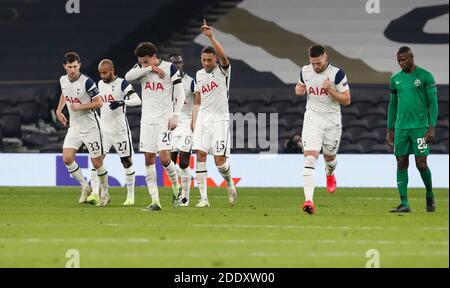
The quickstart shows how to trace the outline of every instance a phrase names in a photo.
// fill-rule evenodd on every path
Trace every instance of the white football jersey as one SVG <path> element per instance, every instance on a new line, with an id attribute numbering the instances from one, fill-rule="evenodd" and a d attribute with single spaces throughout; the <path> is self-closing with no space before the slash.
<path id="1" fill-rule="evenodd" d="M 164 79 L 161 79 L 158 74 L 149 72 L 139 79 L 142 87 L 142 116 L 141 120 L 143 124 L 160 124 L 168 122 L 174 111 L 175 100 L 173 93 L 175 81 L 181 81 L 181 77 L 176 65 L 161 59 L 160 65 L 157 67 L 161 69 L 166 73 Z"/>
<path id="2" fill-rule="evenodd" d="M 67 75 L 61 77 L 60 80 L 61 90 L 66 102 L 70 117 L 70 128 L 80 133 L 86 133 L 101 129 L 100 128 L 97 113 L 93 110 L 85 110 L 71 111 L 70 105 L 73 103 L 83 104 L 92 102 L 92 98 L 96 97 L 99 93 L 97 86 L 93 80 L 84 74 L 80 74 L 79 78 L 72 82 Z"/>
<path id="3" fill-rule="evenodd" d="M 126 105 L 125 105 L 114 110 L 110 110 L 109 103 L 115 101 L 127 100 L 131 95 L 135 93 L 134 89 L 127 81 L 120 77 L 116 77 L 116 79 L 109 83 L 106 83 L 102 80 L 100 80 L 98 85 L 100 94 L 102 98 L 104 104 L 101 109 L 101 127 L 105 133 L 112 133 L 117 134 L 129 131 L 129 127 L 128 122 L 126 116 Z"/>
<path id="4" fill-rule="evenodd" d="M 329 64 L 327 68 L 321 73 L 316 73 L 314 70 L 312 64 L 304 66 L 301 70 L 299 83 L 306 85 L 307 99 L 306 111 L 311 111 L 314 115 L 319 115 L 320 119 L 324 119 L 331 124 L 341 124 L 341 112 L 340 105 L 323 87 L 323 82 L 327 79 L 332 83 L 331 85 L 340 93 L 350 90 L 347 78 L 343 70 L 332 64 Z"/>
<path id="5" fill-rule="evenodd" d="M 201 104 L 200 108 L 201 118 L 202 122 L 212 122 L 229 120 L 229 91 L 231 71 L 231 64 L 226 70 L 219 65 L 210 73 L 206 72 L 205 69 L 199 70 L 196 74 L 196 79 L 195 92 L 199 92 L 201 95 Z"/>
<path id="6" fill-rule="evenodd" d="M 183 75 L 182 81 L 185 93 L 185 100 L 181 113 L 181 121 L 191 121 L 192 117 L 192 113 L 194 100 L 194 96 L 195 82 L 193 78 L 186 74 Z"/>

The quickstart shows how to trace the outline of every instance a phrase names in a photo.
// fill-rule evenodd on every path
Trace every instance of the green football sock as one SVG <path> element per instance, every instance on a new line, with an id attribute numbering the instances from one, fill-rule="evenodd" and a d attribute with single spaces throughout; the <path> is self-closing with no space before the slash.
<path id="1" fill-rule="evenodd" d="M 408 177 L 408 171 L 407 169 L 405 170 L 397 170 L 397 185 L 399 192 L 401 200 L 401 205 L 407 207 L 409 207 L 408 197 L 407 193 Z"/>
<path id="2" fill-rule="evenodd" d="M 426 198 L 432 198 L 434 197 L 432 189 L 432 176 L 431 172 L 429 168 L 422 172 L 420 172 L 421 176 L 426 188 Z"/>

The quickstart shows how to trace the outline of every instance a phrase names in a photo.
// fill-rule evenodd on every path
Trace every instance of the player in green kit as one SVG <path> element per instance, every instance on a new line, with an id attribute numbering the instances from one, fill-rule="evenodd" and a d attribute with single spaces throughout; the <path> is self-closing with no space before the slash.
<path id="1" fill-rule="evenodd" d="M 386 140 L 389 145 L 394 145 L 394 153 L 397 159 L 397 184 L 401 200 L 401 204 L 397 207 L 391 210 L 392 213 L 403 213 L 411 212 L 407 195 L 409 155 L 414 153 L 416 165 L 419 171 L 426 188 L 426 212 L 435 212 L 436 206 L 432 189 L 432 177 L 431 172 L 427 164 L 427 157 L 430 152 L 429 144 L 434 141 L 438 110 L 438 101 L 436 84 L 432 74 L 414 63 L 414 56 L 410 47 L 401 47 L 397 54 L 397 60 L 402 70 L 391 77 L 390 86 L 391 92 L 388 113 L 388 130 Z"/>

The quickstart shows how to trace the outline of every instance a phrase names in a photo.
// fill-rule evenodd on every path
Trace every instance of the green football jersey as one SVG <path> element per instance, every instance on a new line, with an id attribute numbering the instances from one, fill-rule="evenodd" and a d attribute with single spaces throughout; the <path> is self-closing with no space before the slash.
<path id="1" fill-rule="evenodd" d="M 401 71 L 395 74 L 391 77 L 390 86 L 391 91 L 388 115 L 388 128 L 407 129 L 434 127 L 436 126 L 438 109 L 437 90 L 435 80 L 432 74 L 423 68 L 416 66 L 416 70 L 412 73 L 408 73 Z"/>

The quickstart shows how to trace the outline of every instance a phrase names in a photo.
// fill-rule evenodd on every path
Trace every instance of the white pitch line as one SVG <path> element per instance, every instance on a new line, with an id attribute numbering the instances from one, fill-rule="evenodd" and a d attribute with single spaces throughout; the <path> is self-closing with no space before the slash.
<path id="1" fill-rule="evenodd" d="M 409 245 L 424 244 L 438 246 L 449 246 L 449 241 L 418 241 L 402 240 L 398 241 L 390 240 L 341 240 L 331 239 L 309 240 L 294 240 L 276 239 L 272 240 L 264 239 L 166 239 L 156 238 L 152 239 L 146 238 L 0 238 L 0 242 L 12 242 L 41 243 L 105 243 L 116 244 L 127 243 L 146 244 L 158 242 L 163 243 L 178 243 L 193 244 L 197 243 L 208 244 L 230 244 L 239 245 L 244 244 L 289 245 L 316 244 L 331 245 L 329 244 L 342 245 Z"/>
<path id="2" fill-rule="evenodd" d="M 273 257 L 294 258 L 298 258 L 299 254 L 291 253 L 286 254 L 273 252 L 269 253 L 264 251 L 256 251 L 249 253 L 203 253 L 205 252 L 197 253 L 192 252 L 182 253 L 166 253 L 162 252 L 160 253 L 156 252 L 146 253 L 122 253 L 113 255 L 100 253 L 90 254 L 88 258 L 94 258 L 103 257 L 103 255 L 114 258 L 126 256 L 135 258 L 150 257 L 180 257 L 203 258 L 238 258 L 240 259 L 248 257 Z M 300 254 L 303 257 L 359 257 L 364 258 L 366 251 L 361 251 L 360 253 L 352 251 L 334 251 L 330 252 L 309 252 Z M 441 250 L 443 251 L 423 252 L 419 251 L 413 252 L 391 252 L 393 253 L 386 252 L 382 254 L 383 257 L 396 256 L 394 257 L 409 256 L 416 256 L 433 257 L 450 255 L 448 250 Z"/>
<path id="3" fill-rule="evenodd" d="M 399 199 L 398 197 L 394 198 L 395 197 L 360 197 L 346 196 L 341 198 L 349 199 L 354 200 L 352 199 L 359 200 L 374 200 L 385 201 L 383 200 L 392 201 L 398 201 Z M 240 194 L 239 198 L 240 197 L 246 199 L 256 199 L 264 197 L 273 197 L 273 195 L 248 196 Z M 296 198 L 298 197 L 293 196 L 281 196 L 277 195 L 276 197 L 277 199 L 282 198 L 290 198 L 288 199 Z M 208 196 L 209 198 L 224 199 L 229 197 L 225 196 L 215 196 L 211 195 L 213 196 Z M 424 201 L 424 198 L 408 198 L 408 200 L 413 201 Z M 449 202 L 449 199 L 440 199 L 437 201 L 442 202 Z"/>
<path id="4" fill-rule="evenodd" d="M 150 258 L 178 258 L 182 257 L 182 259 L 190 258 L 211 259 L 236 258 L 240 259 L 251 258 L 273 258 L 277 257 L 288 258 L 294 258 L 298 259 L 300 256 L 305 258 L 320 257 L 356 257 L 364 259 L 365 257 L 365 251 L 358 252 L 352 251 L 340 251 L 308 252 L 301 252 L 301 255 L 291 252 L 286 254 L 273 252 L 260 251 L 256 251 L 248 253 L 225 253 L 203 252 L 184 252 L 180 250 L 180 252 L 126 252 L 117 251 L 113 253 L 106 252 L 104 253 L 96 251 L 80 254 L 85 259 L 103 259 L 112 258 L 116 259 L 123 258 L 131 258 L 135 259 Z M 419 256 L 424 257 L 444 257 L 449 255 L 449 251 L 447 250 L 429 252 L 425 251 L 399 252 L 385 252 L 381 255 L 385 258 L 388 257 L 415 257 Z M 15 252 L 14 253 L 6 252 L 0 256 L 0 259 L 29 257 L 28 253 L 23 254 Z"/>
<path id="5" fill-rule="evenodd" d="M 189 224 L 185 225 L 195 228 L 216 228 L 255 229 L 261 228 L 266 229 L 302 229 L 337 230 L 398 230 L 402 229 L 432 231 L 448 231 L 449 227 L 442 226 L 440 227 L 416 227 L 412 228 L 408 227 L 390 226 L 386 227 L 376 226 L 316 226 L 294 225 L 265 225 L 243 224 Z M 98 224 L 99 227 L 107 226 L 108 227 L 139 227 L 143 228 L 158 227 L 161 225 L 144 223 L 140 224 L 124 223 L 104 223 L 102 224 Z M 80 224 L 62 223 L 36 223 L 31 226 L 35 227 L 69 226 L 77 226 Z M 0 227 L 27 227 L 31 225 L 28 224 L 17 224 L 11 223 L 7 224 L 3 223 Z"/>
<path id="6" fill-rule="evenodd" d="M 236 228 L 240 229 L 253 228 L 276 229 L 309 229 L 340 230 L 398 230 L 404 227 L 388 226 L 390 227 L 365 226 L 318 226 L 284 225 L 256 225 L 244 224 L 240 225 L 222 224 L 192 224 L 193 227 L 206 228 Z M 412 230 L 449 230 L 449 227 L 423 227 L 411 228 L 405 227 Z"/>

